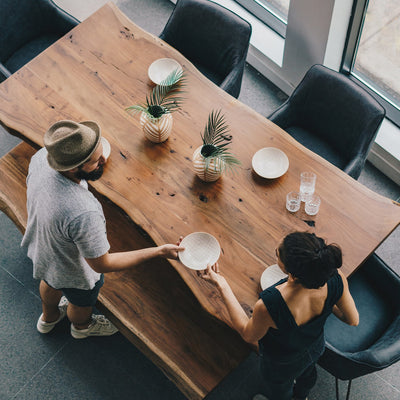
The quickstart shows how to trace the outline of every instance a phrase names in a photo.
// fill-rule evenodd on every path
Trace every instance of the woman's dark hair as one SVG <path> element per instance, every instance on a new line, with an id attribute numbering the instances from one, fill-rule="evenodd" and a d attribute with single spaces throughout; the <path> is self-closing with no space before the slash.
<path id="1" fill-rule="evenodd" d="M 286 236 L 283 240 L 278 249 L 279 253 L 279 257 L 285 267 L 287 272 L 297 279 L 305 288 L 316 289 L 324 285 L 334 273 L 342 264 L 342 253 L 340 247 L 335 244 L 326 245 L 325 240 L 313 234 L 305 232 L 295 232 Z"/>

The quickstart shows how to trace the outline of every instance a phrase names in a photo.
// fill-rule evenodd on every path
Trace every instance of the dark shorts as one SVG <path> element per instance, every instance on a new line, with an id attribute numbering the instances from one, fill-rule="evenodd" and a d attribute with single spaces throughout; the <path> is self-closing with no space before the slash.
<path id="1" fill-rule="evenodd" d="M 80 307 L 84 307 L 95 306 L 99 292 L 104 283 L 104 276 L 102 273 L 99 282 L 98 280 L 93 288 L 89 290 L 70 288 L 61 288 L 57 290 L 61 290 L 70 303 L 76 306 Z"/>

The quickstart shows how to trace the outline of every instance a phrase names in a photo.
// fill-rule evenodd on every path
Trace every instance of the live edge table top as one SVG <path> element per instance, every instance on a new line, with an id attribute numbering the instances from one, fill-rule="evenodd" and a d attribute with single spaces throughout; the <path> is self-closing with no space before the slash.
<path id="1" fill-rule="evenodd" d="M 302 146 L 281 129 L 210 82 L 182 55 L 158 38 L 144 31 L 133 23 L 113 3 L 108 3 L 0 85 L 0 121 L 8 130 L 42 147 L 44 133 L 51 124 L 64 118 L 77 121 L 94 120 L 101 126 L 103 136 L 109 140 L 112 150 L 102 178 L 93 184 L 94 188 L 124 210 L 137 225 L 147 232 L 156 244 L 175 242 L 179 236 L 198 231 L 210 232 L 221 244 L 220 270 L 227 278 L 242 305 L 249 311 L 258 297 L 260 276 L 266 267 L 276 262 L 274 248 L 286 234 L 295 230 L 307 230 L 340 245 L 343 251 L 343 271 L 348 275 L 358 268 L 400 222 L 400 208 L 398 204 L 371 191 L 323 159 Z M 154 60 L 166 57 L 175 58 L 183 67 L 188 78 L 183 109 L 173 114 L 173 131 L 168 140 L 161 144 L 153 144 L 143 136 L 138 117 L 129 116 L 124 110 L 127 106 L 143 103 L 153 86 L 147 75 L 148 67 Z M 235 174 L 227 174 L 214 183 L 203 183 L 194 174 L 191 161 L 194 150 L 202 144 L 200 135 L 211 111 L 221 109 L 233 137 L 231 150 L 242 163 Z M 230 319 L 214 288 L 178 261 L 170 261 L 206 311 L 230 326 Z M 316 189 L 322 200 L 320 211 L 315 217 L 306 216 L 303 205 L 299 212 L 292 214 L 285 209 L 285 195 L 298 188 L 301 171 L 314 171 L 317 176 Z M 286 153 L 290 163 L 288 171 L 281 178 L 269 180 L 258 177 L 252 170 L 251 161 L 255 152 L 264 147 L 277 147 Z"/>

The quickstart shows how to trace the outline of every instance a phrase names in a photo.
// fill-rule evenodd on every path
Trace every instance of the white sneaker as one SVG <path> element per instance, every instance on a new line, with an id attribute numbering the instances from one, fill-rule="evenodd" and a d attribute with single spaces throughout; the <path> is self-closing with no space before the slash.
<path id="1" fill-rule="evenodd" d="M 105 316 L 101 315 L 96 315 L 92 314 L 92 321 L 89 326 L 85 329 L 79 329 L 75 328 L 73 324 L 71 324 L 71 335 L 76 339 L 83 339 L 92 336 L 109 336 L 115 334 L 118 330 Z"/>
<path id="2" fill-rule="evenodd" d="M 265 395 L 260 394 L 256 394 L 253 398 L 253 400 L 268 400 L 267 397 L 263 396 Z"/>
<path id="3" fill-rule="evenodd" d="M 43 312 L 40 316 L 37 322 L 37 330 L 41 333 L 45 334 L 50 332 L 55 326 L 58 322 L 59 322 L 66 316 L 67 312 L 68 301 L 65 296 L 62 296 L 59 303 L 58 307 L 60 312 L 60 316 L 59 317 L 56 321 L 52 322 L 46 322 L 42 320 Z"/>

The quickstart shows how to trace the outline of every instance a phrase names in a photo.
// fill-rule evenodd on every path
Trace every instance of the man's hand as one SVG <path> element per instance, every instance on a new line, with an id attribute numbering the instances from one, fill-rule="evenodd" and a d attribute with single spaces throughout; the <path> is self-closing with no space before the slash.
<path id="1" fill-rule="evenodd" d="M 176 245 L 168 244 L 156 247 L 152 247 L 130 251 L 111 253 L 108 252 L 102 256 L 90 259 L 86 257 L 86 260 L 93 270 L 99 273 L 103 273 L 114 272 L 128 269 L 147 261 L 155 257 L 161 257 L 173 259 L 178 259 L 178 252 L 183 251 L 184 247 L 179 246 L 182 239 L 182 237 L 178 240 Z"/>
<path id="2" fill-rule="evenodd" d="M 159 247 L 160 252 L 160 256 L 165 258 L 172 259 L 177 259 L 178 257 L 178 253 L 184 250 L 185 248 L 180 246 L 181 240 L 182 242 L 183 237 L 181 236 L 178 240 L 176 245 L 171 244 L 167 244 L 160 246 Z"/>

